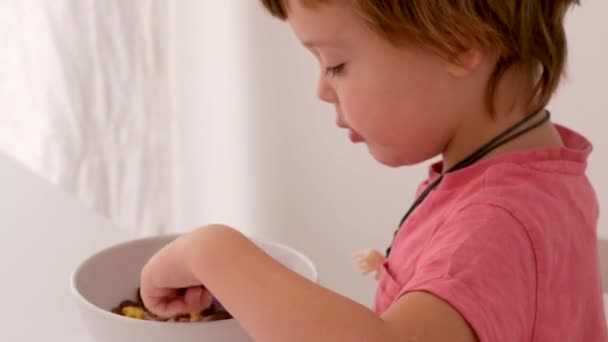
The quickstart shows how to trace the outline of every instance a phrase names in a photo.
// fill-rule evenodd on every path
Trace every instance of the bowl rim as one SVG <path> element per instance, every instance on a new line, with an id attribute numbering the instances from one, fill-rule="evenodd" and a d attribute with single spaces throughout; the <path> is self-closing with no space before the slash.
<path id="1" fill-rule="evenodd" d="M 78 276 L 86 266 L 89 263 L 95 258 L 114 249 L 124 247 L 131 244 L 157 240 L 174 240 L 181 236 L 188 234 L 186 233 L 173 233 L 171 234 L 164 234 L 130 239 L 109 245 L 91 254 L 79 263 L 72 271 L 70 277 L 70 291 L 75 299 L 82 304 L 86 305 L 90 309 L 103 315 L 109 318 L 118 319 L 131 324 L 153 325 L 176 326 L 194 326 L 194 324 L 187 324 L 190 322 L 169 322 L 135 319 L 115 314 L 109 311 L 103 309 L 87 300 L 77 287 L 76 281 Z M 283 250 L 295 255 L 308 266 L 311 271 L 312 276 L 308 279 L 318 284 L 318 270 L 313 261 L 307 256 L 298 250 L 294 248 L 270 239 L 265 239 L 252 236 L 246 236 L 251 240 L 257 244 L 261 244 L 268 245 Z M 233 319 L 205 322 L 206 325 L 219 325 L 235 322 L 234 317 Z"/>

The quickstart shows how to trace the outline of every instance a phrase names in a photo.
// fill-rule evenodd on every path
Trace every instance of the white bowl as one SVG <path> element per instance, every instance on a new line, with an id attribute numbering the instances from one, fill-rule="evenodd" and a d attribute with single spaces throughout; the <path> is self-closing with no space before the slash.
<path id="1" fill-rule="evenodd" d="M 183 342 L 243 342 L 252 340 L 234 319 L 213 322 L 181 323 L 146 321 L 125 317 L 109 312 L 123 300 L 134 298 L 139 282 L 140 271 L 147 260 L 157 251 L 180 235 L 171 235 L 133 240 L 107 248 L 95 254 L 83 262 L 74 272 L 72 278 L 72 291 L 83 321 L 95 340 L 99 342 L 131 342 L 135 341 L 158 342 L 176 341 Z M 280 244 L 266 241 L 254 240 L 265 252 L 292 270 L 317 283 L 317 271 L 311 260 L 298 251 Z"/>

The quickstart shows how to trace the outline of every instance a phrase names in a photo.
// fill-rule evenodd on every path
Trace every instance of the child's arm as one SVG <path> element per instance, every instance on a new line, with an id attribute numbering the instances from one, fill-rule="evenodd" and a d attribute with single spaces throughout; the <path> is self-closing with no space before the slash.
<path id="1" fill-rule="evenodd" d="M 462 317 L 445 302 L 429 294 L 415 293 L 405 295 L 381 318 L 365 307 L 318 285 L 289 270 L 267 255 L 248 239 L 237 231 L 223 226 L 212 226 L 196 231 L 168 246 L 151 259 L 142 272 L 142 296 L 148 307 L 159 314 L 173 315 L 167 308 L 187 311 L 192 308 L 192 294 L 177 298 L 170 288 L 191 287 L 204 283 L 256 341 L 415 341 L 422 342 L 445 341 L 476 341 L 474 334 Z M 184 302 L 185 297 L 191 302 L 188 308 Z M 201 294 L 199 290 L 191 292 Z"/>

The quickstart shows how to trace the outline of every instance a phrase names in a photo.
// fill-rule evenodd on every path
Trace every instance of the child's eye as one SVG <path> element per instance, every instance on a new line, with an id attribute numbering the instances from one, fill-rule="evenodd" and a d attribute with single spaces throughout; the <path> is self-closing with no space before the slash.
<path id="1" fill-rule="evenodd" d="M 326 68 L 326 75 L 333 77 L 341 75 L 344 71 L 345 65 L 347 64 L 343 63 L 332 67 L 330 67 Z"/>

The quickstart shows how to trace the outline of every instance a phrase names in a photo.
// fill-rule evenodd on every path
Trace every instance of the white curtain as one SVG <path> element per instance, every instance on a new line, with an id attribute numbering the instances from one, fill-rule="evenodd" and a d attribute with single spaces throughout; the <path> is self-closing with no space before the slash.
<path id="1" fill-rule="evenodd" d="M 171 5 L 167 0 L 0 0 L 0 147 L 35 171 L 79 198 L 89 207 L 110 218 L 118 225 L 139 235 L 158 233 L 166 230 L 174 221 L 175 178 L 173 154 L 175 147 L 175 126 L 171 94 L 170 61 Z"/>

